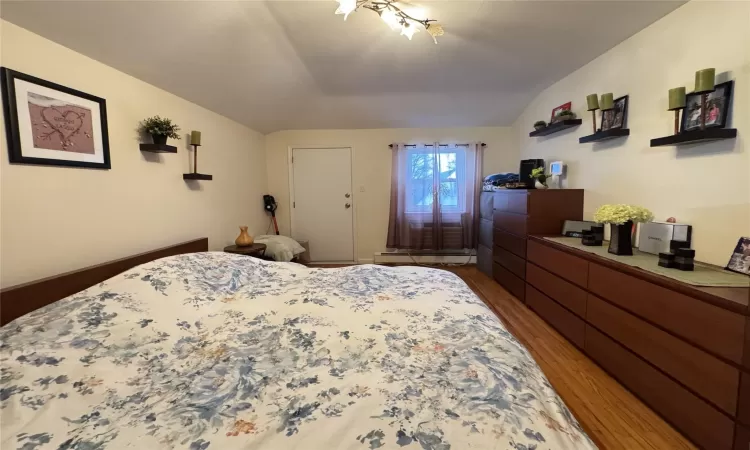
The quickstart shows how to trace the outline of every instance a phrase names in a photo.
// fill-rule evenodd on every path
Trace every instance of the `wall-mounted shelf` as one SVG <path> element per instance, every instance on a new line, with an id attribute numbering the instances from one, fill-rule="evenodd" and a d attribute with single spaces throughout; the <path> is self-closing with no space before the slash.
<path id="1" fill-rule="evenodd" d="M 211 180 L 213 179 L 212 175 L 196 173 L 186 173 L 188 174 L 183 174 L 183 179 L 186 180 Z"/>
<path id="2" fill-rule="evenodd" d="M 581 125 L 582 123 L 582 119 L 569 119 L 567 120 L 560 121 L 551 124 L 542 129 L 531 132 L 529 134 L 530 137 L 534 137 L 545 136 L 570 128 Z"/>
<path id="3" fill-rule="evenodd" d="M 140 149 L 141 151 L 157 153 L 177 153 L 177 147 L 164 144 L 140 144 Z"/>
<path id="4" fill-rule="evenodd" d="M 717 128 L 707 128 L 704 130 L 694 130 L 680 133 L 675 135 L 652 139 L 650 145 L 652 147 L 685 145 L 689 144 L 719 140 L 736 138 L 737 134 L 737 129 Z"/>
<path id="5" fill-rule="evenodd" d="M 603 131 L 599 131 L 591 135 L 586 136 L 579 138 L 579 143 L 584 143 L 599 142 L 630 135 L 630 129 L 623 129 L 617 128 Z"/>

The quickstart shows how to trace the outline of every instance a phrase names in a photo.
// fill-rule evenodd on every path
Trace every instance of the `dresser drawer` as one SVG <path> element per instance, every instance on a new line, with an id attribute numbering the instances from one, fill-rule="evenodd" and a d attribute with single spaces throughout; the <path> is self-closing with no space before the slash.
<path id="1" fill-rule="evenodd" d="M 520 237 L 496 228 L 494 231 L 494 244 L 499 246 L 509 251 L 522 258 L 526 259 L 526 253 L 527 239 L 523 237 Z"/>
<path id="2" fill-rule="evenodd" d="M 489 192 L 482 192 L 480 195 L 480 218 L 484 219 L 493 220 L 494 202 L 494 198 L 496 194 Z"/>
<path id="3" fill-rule="evenodd" d="M 493 267 L 492 248 L 479 244 L 477 251 L 477 267 L 480 271 L 488 276 L 492 277 L 492 265 Z"/>
<path id="4" fill-rule="evenodd" d="M 580 348 L 584 348 L 585 327 L 585 323 L 579 318 L 527 283 L 526 288 L 526 302 L 528 306 L 570 341 Z"/>
<path id="5" fill-rule="evenodd" d="M 586 291 L 543 269 L 531 263 L 527 263 L 526 270 L 526 282 L 535 288 L 567 308 L 582 318 L 586 318 L 586 311 L 587 295 Z"/>
<path id="6" fill-rule="evenodd" d="M 710 352 L 738 363 L 742 361 L 742 354 L 745 320 L 743 316 L 626 274 L 615 271 L 591 262 L 589 269 L 589 291 L 633 313 L 678 335 Z"/>
<path id="7" fill-rule="evenodd" d="M 500 192 L 495 199 L 494 208 L 506 212 L 510 212 L 523 215 L 527 214 L 528 208 L 529 194 L 525 191 L 518 191 L 514 192 Z"/>
<path id="8" fill-rule="evenodd" d="M 487 247 L 492 248 L 493 244 L 493 224 L 492 220 L 480 219 L 479 224 L 479 244 L 483 245 Z"/>
<path id="9" fill-rule="evenodd" d="M 741 374 L 740 388 L 738 400 L 739 404 L 737 416 L 738 421 L 750 427 L 750 374 L 743 372 Z"/>
<path id="10" fill-rule="evenodd" d="M 493 257 L 494 261 L 500 264 L 520 278 L 525 280 L 526 270 L 526 260 L 517 256 L 509 251 L 498 246 L 494 246 L 493 253 Z"/>
<path id="11" fill-rule="evenodd" d="M 728 450 L 732 448 L 734 425 L 731 419 L 666 376 L 591 326 L 586 326 L 585 349 L 587 354 L 613 376 L 671 423 L 680 431 L 703 448 L 714 450 Z"/>
<path id="12" fill-rule="evenodd" d="M 588 322 L 630 350 L 648 361 L 705 399 L 724 410 L 727 414 L 735 415 L 740 374 L 739 370 L 699 349 L 600 299 L 589 294 L 586 317 Z"/>
<path id="13" fill-rule="evenodd" d="M 516 298 L 523 302 L 525 299 L 525 281 L 518 277 L 498 263 L 493 263 L 493 275 L 494 279 Z"/>
<path id="14" fill-rule="evenodd" d="M 586 287 L 588 279 L 588 267 L 589 263 L 583 259 L 530 240 L 527 246 L 527 259 L 537 265 L 579 286 Z"/>
<path id="15" fill-rule="evenodd" d="M 527 237 L 527 216 L 514 213 L 503 212 L 499 210 L 494 210 L 494 228 L 503 230 L 520 237 Z"/>
<path id="16" fill-rule="evenodd" d="M 738 424 L 736 426 L 735 441 L 733 450 L 746 450 L 750 449 L 750 429 L 742 425 Z"/>

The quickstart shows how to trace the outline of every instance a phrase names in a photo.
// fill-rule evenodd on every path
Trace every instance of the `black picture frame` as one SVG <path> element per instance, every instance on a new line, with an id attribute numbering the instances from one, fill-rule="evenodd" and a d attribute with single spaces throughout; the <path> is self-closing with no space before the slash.
<path id="1" fill-rule="evenodd" d="M 39 165 L 104 169 L 111 169 L 111 165 L 107 122 L 106 103 L 105 99 L 23 73 L 4 67 L 0 67 L 0 78 L 7 139 L 10 163 Z M 96 143 L 99 138 L 102 155 L 102 162 L 79 161 L 73 160 L 36 157 L 23 154 L 20 125 L 16 95 L 16 80 L 22 80 L 26 82 L 96 103 L 98 104 L 101 136 L 96 136 L 92 129 L 91 136 L 86 136 Z M 92 116 L 89 122 L 93 123 L 96 118 Z M 61 141 L 68 138 L 62 137 Z"/>
<path id="2" fill-rule="evenodd" d="M 712 128 L 716 127 L 721 128 L 726 127 L 727 123 L 728 115 L 731 104 L 733 85 L 733 79 L 716 85 L 714 91 L 709 94 L 709 100 L 707 104 L 710 108 L 715 99 L 711 98 L 718 92 L 722 93 L 720 97 L 723 101 L 723 109 L 720 108 L 716 123 L 710 123 L 707 119 L 706 128 Z M 680 133 L 700 129 L 700 112 L 696 117 L 694 107 L 701 108 L 701 94 L 692 92 L 686 95 L 686 106 L 683 112 L 681 120 Z"/>
<path id="3" fill-rule="evenodd" d="M 622 129 L 626 128 L 627 122 L 627 110 L 629 98 L 629 95 L 625 95 L 614 100 L 614 106 L 612 110 L 602 111 L 600 125 L 600 131 L 604 131 L 614 129 Z M 622 108 L 622 117 L 617 125 L 612 124 L 610 123 L 617 120 L 617 116 Z"/>
<path id="4" fill-rule="evenodd" d="M 750 275 L 750 237 L 740 237 L 738 242 L 728 263 L 727 262 L 726 270 L 746 275 Z"/>

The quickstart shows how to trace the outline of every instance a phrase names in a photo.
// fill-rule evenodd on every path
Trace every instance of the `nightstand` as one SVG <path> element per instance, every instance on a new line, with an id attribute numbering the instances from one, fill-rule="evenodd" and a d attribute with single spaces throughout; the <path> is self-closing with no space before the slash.
<path id="1" fill-rule="evenodd" d="M 229 246 L 224 248 L 224 252 L 249 256 L 258 258 L 262 258 L 265 256 L 266 244 L 254 243 L 253 245 L 240 247 L 235 245 Z"/>

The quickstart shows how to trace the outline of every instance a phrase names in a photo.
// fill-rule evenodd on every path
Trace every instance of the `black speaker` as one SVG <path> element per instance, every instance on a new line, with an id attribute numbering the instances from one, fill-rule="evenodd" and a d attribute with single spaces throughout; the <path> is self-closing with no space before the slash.
<path id="1" fill-rule="evenodd" d="M 544 159 L 527 159 L 521 161 L 520 165 L 519 174 L 519 181 L 526 184 L 527 188 L 534 188 L 534 184 L 535 180 L 530 177 L 532 170 L 539 167 L 544 167 Z"/>

